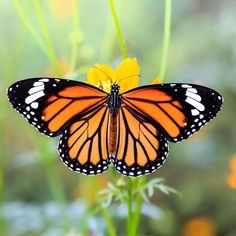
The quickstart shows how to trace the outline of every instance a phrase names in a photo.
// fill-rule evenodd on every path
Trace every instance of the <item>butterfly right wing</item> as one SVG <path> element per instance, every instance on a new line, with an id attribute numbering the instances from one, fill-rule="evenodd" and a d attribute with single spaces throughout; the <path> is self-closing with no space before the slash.
<path id="1" fill-rule="evenodd" d="M 71 170 L 87 175 L 94 175 L 99 174 L 107 170 L 110 162 L 108 155 L 108 136 L 109 114 L 108 108 L 105 103 L 104 105 L 101 105 L 96 109 L 80 119 L 74 121 L 74 123 L 64 130 L 60 138 L 58 148 L 60 156 L 62 160 Z"/>
<path id="2" fill-rule="evenodd" d="M 111 159 L 117 171 L 124 175 L 129 176 L 136 177 L 141 175 L 145 175 L 155 171 L 162 166 L 166 159 L 168 154 L 168 142 L 158 130 L 152 124 L 136 113 L 127 105 L 123 104 L 120 109 L 118 115 L 118 123 L 117 146 L 116 151 L 114 155 Z"/>

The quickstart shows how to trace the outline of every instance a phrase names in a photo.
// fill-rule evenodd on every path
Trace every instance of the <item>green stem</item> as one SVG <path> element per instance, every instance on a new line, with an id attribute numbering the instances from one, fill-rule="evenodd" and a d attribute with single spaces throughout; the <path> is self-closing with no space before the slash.
<path id="1" fill-rule="evenodd" d="M 74 71 L 76 66 L 77 59 L 78 53 L 78 44 L 77 35 L 79 26 L 78 11 L 78 4 L 77 0 L 73 0 L 72 2 L 73 8 L 73 25 L 72 42 L 71 54 L 70 63 L 70 71 Z"/>
<path id="2" fill-rule="evenodd" d="M 129 179 L 127 179 L 128 187 L 128 195 L 127 204 L 128 210 L 127 227 L 127 236 L 130 236 L 134 234 L 132 234 L 133 222 L 133 212 L 132 208 L 133 192 L 133 183 L 131 178 L 130 177 L 126 177 Z"/>
<path id="3" fill-rule="evenodd" d="M 105 208 L 101 206 L 101 212 L 106 222 L 109 235 L 110 236 L 116 236 L 116 231 L 112 220 L 106 208 Z M 95 178 L 91 177 L 90 179 L 96 192 L 100 191 L 99 190 L 97 182 Z"/>
<path id="4" fill-rule="evenodd" d="M 13 5 L 14 5 L 17 12 L 20 18 L 20 19 L 25 27 L 29 32 L 38 44 L 39 46 L 46 55 L 47 55 L 47 48 L 46 48 L 44 43 L 41 37 L 40 37 L 35 29 L 35 28 L 27 16 L 25 11 L 24 10 L 24 9 L 19 2 L 19 0 L 13 0 Z"/>
<path id="5" fill-rule="evenodd" d="M 119 23 L 118 18 L 116 13 L 115 8 L 113 1 L 114 0 L 109 0 L 110 7 L 113 19 L 117 33 L 118 38 L 120 46 L 121 52 L 124 58 L 127 58 L 128 56 L 127 48 L 126 48 L 124 39 L 122 33 Z"/>
<path id="6" fill-rule="evenodd" d="M 6 158 L 1 158 L 0 163 L 0 208 L 3 208 L 6 203 L 7 198 L 8 199 L 6 195 L 6 188 L 7 184 L 5 184 L 5 175 L 4 170 L 6 170 L 6 160 L 3 160 Z M 0 214 L 0 235 L 7 235 L 7 226 L 6 228 L 7 223 L 5 217 L 3 213 L 3 211 L 1 211 Z M 3 139 L 0 144 L 0 153 L 1 157 L 5 157 L 7 156 L 6 147 L 7 147 L 4 139 L 4 136 L 2 135 Z M 3 134 L 4 130 L 4 122 L 6 121 L 7 117 L 6 115 L 6 118 L 3 114 L 2 117 L 0 114 L 0 134 L 2 134 Z M 3 111 L 6 111 L 5 106 L 5 101 L 2 107 Z"/>
<path id="7" fill-rule="evenodd" d="M 108 210 L 107 212 L 106 208 L 102 207 L 101 209 L 103 217 L 105 220 L 107 224 L 108 231 L 110 236 L 116 236 L 116 231 L 110 216 L 109 215 Z"/>
<path id="8" fill-rule="evenodd" d="M 34 0 L 34 5 L 36 13 L 40 26 L 41 30 L 45 43 L 47 47 L 47 53 L 50 60 L 53 65 L 58 76 L 62 75 L 56 54 L 54 47 L 48 32 L 47 26 L 44 19 L 41 7 L 40 2 L 39 0 Z"/>
<path id="9" fill-rule="evenodd" d="M 133 216 L 134 220 L 132 230 L 133 235 L 137 235 L 138 227 L 140 219 L 141 213 L 141 209 L 143 201 L 143 200 L 142 196 L 140 192 L 138 192 L 137 195 L 135 208 L 134 217 Z M 142 185 L 146 182 L 146 177 L 144 176 L 141 177 L 137 179 L 137 184 L 136 189 L 139 189 L 141 186 Z"/>
<path id="10" fill-rule="evenodd" d="M 165 0 L 165 15 L 164 26 L 163 43 L 163 47 L 162 58 L 161 62 L 160 73 L 159 75 L 162 82 L 164 81 L 164 78 L 166 70 L 168 57 L 169 46 L 170 42 L 171 26 L 171 0 Z"/>
<path id="11" fill-rule="evenodd" d="M 132 207 L 133 195 L 133 182 L 131 178 L 129 177 L 127 177 L 128 189 L 128 194 L 127 205 L 128 209 L 127 226 L 127 236 L 134 236 L 133 231 L 133 211 Z M 113 1 L 114 0 L 109 0 L 110 7 L 112 15 L 116 30 L 118 39 L 119 41 L 121 52 L 124 58 L 126 58 L 128 57 L 128 53 L 122 33 L 119 23 L 118 18 L 116 13 L 115 8 Z"/>

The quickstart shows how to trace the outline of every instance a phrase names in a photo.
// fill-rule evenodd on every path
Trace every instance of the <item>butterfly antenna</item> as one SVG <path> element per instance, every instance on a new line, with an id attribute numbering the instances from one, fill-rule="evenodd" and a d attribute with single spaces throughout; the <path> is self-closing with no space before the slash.
<path id="1" fill-rule="evenodd" d="M 108 79 L 109 79 L 111 84 L 112 84 L 113 81 L 111 77 L 101 69 L 98 67 L 94 66 L 95 69 L 97 69 L 105 75 L 106 75 Z"/>
<path id="2" fill-rule="evenodd" d="M 140 79 L 141 75 L 139 74 L 135 74 L 133 75 L 127 76 L 123 78 L 122 78 L 118 81 L 116 82 L 119 83 L 124 80 L 129 78 L 138 76 Z"/>

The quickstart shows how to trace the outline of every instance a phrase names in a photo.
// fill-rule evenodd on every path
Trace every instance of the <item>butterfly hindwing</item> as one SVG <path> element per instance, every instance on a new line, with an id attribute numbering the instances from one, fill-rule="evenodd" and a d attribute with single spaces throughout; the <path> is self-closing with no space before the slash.
<path id="1" fill-rule="evenodd" d="M 191 84 L 158 84 L 156 85 L 149 85 L 133 89 L 122 94 L 123 103 L 130 107 L 135 113 L 143 117 L 152 124 L 171 142 L 177 142 L 186 139 L 201 128 L 213 118 L 217 115 L 222 105 L 223 99 L 219 93 L 209 88 L 203 86 Z"/>
<path id="2" fill-rule="evenodd" d="M 94 109 L 105 101 L 106 97 L 106 93 L 101 90 L 87 84 L 81 82 L 69 80 L 53 78 L 34 78 L 17 82 L 8 88 L 8 96 L 10 101 L 14 108 L 26 118 L 30 124 L 37 128 L 40 132 L 50 136 L 58 136 L 64 129 L 67 126 L 72 122 L 74 118 L 82 117 L 84 115 Z"/>
<path id="3" fill-rule="evenodd" d="M 65 165 L 74 171 L 88 175 L 94 175 L 99 174 L 107 170 L 110 162 L 108 155 L 108 123 L 109 125 L 108 106 L 102 105 L 94 111 L 88 114 L 82 118 L 76 121 L 64 131 L 61 137 L 60 137 L 58 150 L 61 158 Z"/>
<path id="4" fill-rule="evenodd" d="M 115 167 L 118 171 L 124 175 L 134 177 L 151 173 L 158 169 L 165 161 L 167 157 L 168 153 L 168 143 L 166 139 L 160 134 L 156 127 L 155 127 L 140 116 L 136 114 L 128 107 L 124 105 L 121 108 L 118 115 L 118 135 L 117 146 L 115 154 L 112 160 Z"/>

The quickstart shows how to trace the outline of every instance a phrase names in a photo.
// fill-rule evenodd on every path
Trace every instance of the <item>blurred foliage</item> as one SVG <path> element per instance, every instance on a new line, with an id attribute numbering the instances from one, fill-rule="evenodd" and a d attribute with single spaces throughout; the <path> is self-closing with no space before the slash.
<path id="1" fill-rule="evenodd" d="M 98 192 L 106 186 L 108 181 L 115 183 L 120 176 L 110 170 L 104 174 L 94 178 L 73 173 L 60 162 L 56 149 L 56 141 L 42 136 L 25 122 L 9 105 L 5 92 L 10 84 L 20 79 L 47 75 L 60 76 L 85 81 L 87 69 L 97 62 L 116 66 L 121 60 L 120 50 L 109 8 L 108 1 L 92 0 L 57 0 L 40 0 L 44 22 L 39 20 L 40 12 L 36 5 L 38 1 L 16 0 L 11 1 L 3 0 L 0 3 L 0 59 L 1 63 L 0 102 L 0 235 L 107 235 L 107 226 L 104 220 L 106 213 L 101 214 L 97 209 L 99 205 Z M 154 235 L 213 236 L 217 235 L 236 236 L 235 220 L 236 216 L 235 163 L 235 142 L 236 138 L 235 111 L 236 87 L 235 79 L 236 69 L 236 48 L 235 44 L 236 34 L 236 2 L 232 0 L 188 0 L 173 1 L 171 42 L 165 82 L 191 82 L 206 85 L 219 91 L 225 97 L 225 103 L 221 112 L 217 118 L 198 133 L 185 142 L 171 145 L 169 159 L 161 169 L 147 177 L 151 180 L 161 176 L 165 178 L 167 182 L 181 193 L 182 198 L 177 198 L 173 195 L 168 196 L 156 191 L 152 196 L 152 203 L 145 203 L 142 208 L 143 215 L 139 228 L 142 235 Z M 121 1 L 115 0 L 116 6 L 129 54 L 137 58 L 141 66 L 142 84 L 150 83 L 159 73 L 162 49 L 164 1 L 156 0 L 143 1 L 139 0 Z M 121 205 L 112 205 L 108 209 L 113 218 L 119 235 L 123 234 L 124 219 L 127 214 Z M 19 18 L 19 7 L 24 10 L 31 24 L 31 33 Z M 77 2 L 76 12 L 73 6 Z"/>

